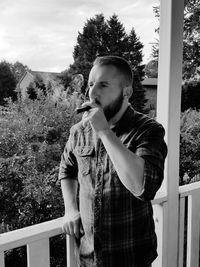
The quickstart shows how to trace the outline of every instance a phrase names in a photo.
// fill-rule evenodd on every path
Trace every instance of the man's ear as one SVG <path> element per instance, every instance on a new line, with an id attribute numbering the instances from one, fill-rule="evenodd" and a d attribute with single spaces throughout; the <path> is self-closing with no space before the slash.
<path id="1" fill-rule="evenodd" d="M 133 90 L 131 85 L 124 87 L 123 90 L 123 96 L 128 99 L 131 97 Z"/>

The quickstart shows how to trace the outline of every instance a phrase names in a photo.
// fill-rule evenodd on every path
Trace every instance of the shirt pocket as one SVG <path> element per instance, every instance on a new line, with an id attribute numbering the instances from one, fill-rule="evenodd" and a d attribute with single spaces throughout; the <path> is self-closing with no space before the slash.
<path id="1" fill-rule="evenodd" d="M 92 164 L 92 159 L 94 156 L 94 147 L 92 146 L 85 146 L 81 147 L 77 147 L 76 149 L 77 157 L 79 165 L 78 167 L 81 174 L 85 176 L 86 175 L 87 175 L 91 172 Z"/>

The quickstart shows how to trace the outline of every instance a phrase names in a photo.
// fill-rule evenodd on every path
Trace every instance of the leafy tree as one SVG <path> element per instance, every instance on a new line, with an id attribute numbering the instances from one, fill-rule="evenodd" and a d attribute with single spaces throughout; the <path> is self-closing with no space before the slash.
<path id="1" fill-rule="evenodd" d="M 198 71 L 198 67 L 200 67 L 200 0 L 186 0 L 185 2 L 184 19 L 184 39 L 183 43 L 184 47 L 183 52 L 183 78 L 186 79 L 190 79 L 190 78 L 195 76 Z"/>
<path id="2" fill-rule="evenodd" d="M 17 60 L 14 64 L 10 64 L 11 71 L 12 71 L 14 75 L 17 82 L 19 82 L 19 81 L 23 75 L 27 70 L 29 70 L 28 66 L 25 65 L 18 61 Z"/>
<path id="3" fill-rule="evenodd" d="M 82 91 L 84 93 L 86 89 L 87 85 L 88 76 L 94 60 L 99 54 L 100 56 L 107 55 L 114 55 L 121 56 L 128 60 L 133 70 L 134 76 L 133 89 L 134 87 L 134 95 L 131 102 L 136 109 L 140 111 L 143 111 L 146 100 L 145 99 L 145 93 L 143 87 L 142 89 L 141 81 L 144 75 L 143 69 L 145 67 L 141 65 L 142 59 L 142 50 L 143 46 L 139 39 L 136 35 L 134 29 L 132 29 L 129 35 L 125 32 L 125 28 L 119 20 L 117 15 L 113 14 L 106 22 L 103 14 L 100 14 L 88 20 L 85 24 L 83 28 L 83 32 L 78 34 L 77 43 L 74 49 L 73 58 L 74 56 L 74 63 L 70 67 L 67 73 L 72 75 L 76 73 L 80 73 L 83 74 L 85 82 Z"/>
<path id="4" fill-rule="evenodd" d="M 188 80 L 194 77 L 199 73 L 200 61 L 200 0 L 185 0 L 184 19 L 183 43 L 183 70 L 182 75 L 184 80 Z M 154 60 L 158 61 L 158 40 L 157 43 L 152 47 L 153 51 L 152 52 L 152 56 Z M 154 9 L 155 16 L 159 19 L 160 17 L 159 6 L 155 6 Z M 159 33 L 159 28 L 155 31 Z"/>
<path id="5" fill-rule="evenodd" d="M 16 85 L 16 80 L 11 70 L 10 71 L 10 66 L 8 62 L 4 61 L 1 61 L 0 64 L 0 105 L 5 105 L 6 101 L 5 102 L 5 98 L 11 97 L 14 101 L 15 99 L 16 101 L 17 95 L 15 91 Z"/>

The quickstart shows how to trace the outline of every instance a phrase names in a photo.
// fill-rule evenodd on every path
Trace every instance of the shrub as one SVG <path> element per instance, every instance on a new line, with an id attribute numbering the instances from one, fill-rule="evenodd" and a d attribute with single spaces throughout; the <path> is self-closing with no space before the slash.
<path id="1" fill-rule="evenodd" d="M 50 94 L 44 95 L 41 91 L 35 100 L 27 99 L 23 101 L 14 102 L 8 100 L 7 107 L 7 111 L 0 122 L 0 219 L 0 224 L 6 225 L 6 229 L 12 230 L 53 219 L 57 218 L 63 215 L 64 208 L 60 186 L 58 179 L 58 170 L 60 161 L 60 157 L 69 134 L 69 130 L 72 125 L 80 119 L 74 112 L 75 107 L 80 104 L 82 97 L 76 93 L 67 96 L 64 91 L 55 99 Z M 16 258 L 15 254 L 20 257 L 21 261 L 26 262 L 22 259 L 25 254 L 23 248 L 6 253 L 6 258 L 7 266 L 15 266 Z M 56 247 L 63 246 L 63 237 L 56 241 Z M 55 258 L 54 262 L 61 262 L 58 264 L 54 266 L 65 266 L 63 259 L 56 260 Z"/>
<path id="2" fill-rule="evenodd" d="M 185 183 L 184 179 L 184 175 L 187 176 L 187 181 L 185 182 L 189 183 L 194 176 L 200 174 L 200 119 L 200 111 L 190 109 L 182 113 L 181 120 L 181 126 L 180 133 L 181 131 L 180 140 L 180 184 L 181 184 Z"/>

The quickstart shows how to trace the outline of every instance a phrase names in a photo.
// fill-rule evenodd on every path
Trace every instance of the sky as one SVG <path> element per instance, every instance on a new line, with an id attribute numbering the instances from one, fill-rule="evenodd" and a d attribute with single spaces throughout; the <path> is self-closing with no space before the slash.
<path id="1" fill-rule="evenodd" d="M 152 45 L 158 39 L 158 35 L 154 32 L 158 25 L 158 20 L 155 18 L 152 7 L 159 5 L 159 0 L 115 0 L 111 1 L 107 0 L 31 0 L 0 0 L 0 61 L 5 60 L 11 63 L 18 61 L 28 66 L 31 70 L 38 71 L 43 71 L 60 72 L 68 68 L 69 64 L 73 63 L 73 50 L 77 40 L 78 32 L 82 32 L 83 27 L 86 21 L 97 14 L 104 13 L 105 19 L 109 19 L 114 13 L 118 16 L 119 20 L 124 26 L 128 34 L 133 27 L 137 35 L 144 46 L 143 53 L 143 63 L 149 62 Z"/>

